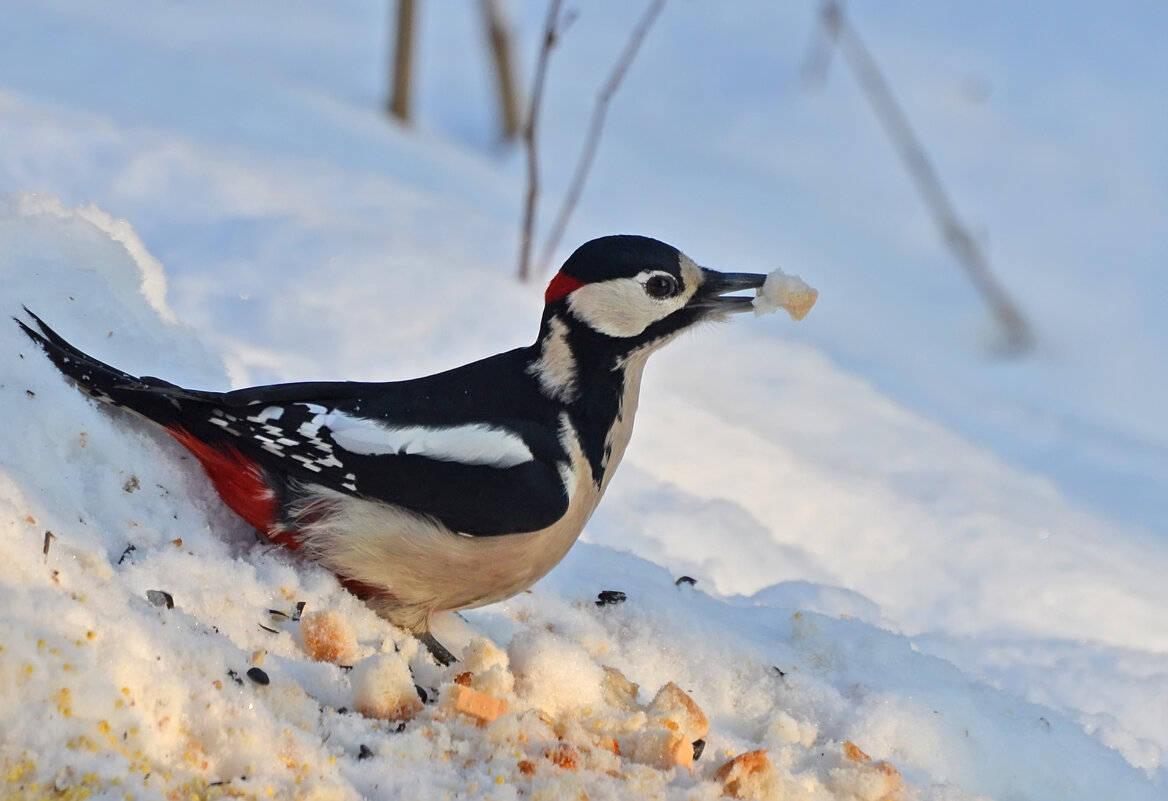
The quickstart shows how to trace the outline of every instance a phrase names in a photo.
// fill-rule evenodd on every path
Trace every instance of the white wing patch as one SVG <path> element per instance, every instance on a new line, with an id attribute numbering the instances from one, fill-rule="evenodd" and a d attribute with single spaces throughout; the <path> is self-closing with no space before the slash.
<path id="1" fill-rule="evenodd" d="M 327 427 L 337 445 L 353 453 L 364 455 L 417 455 L 441 461 L 506 468 L 533 461 L 534 457 L 525 442 L 515 433 L 482 424 L 471 424 L 449 427 L 408 426 L 394 427 L 373 420 L 351 417 L 340 411 L 322 411 L 300 427 L 300 433 L 315 437 L 320 428 Z"/>

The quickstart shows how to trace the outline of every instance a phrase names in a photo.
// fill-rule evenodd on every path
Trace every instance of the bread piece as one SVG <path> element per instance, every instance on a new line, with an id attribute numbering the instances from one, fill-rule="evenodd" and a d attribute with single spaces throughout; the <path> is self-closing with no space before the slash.
<path id="1" fill-rule="evenodd" d="M 603 696 L 608 705 L 620 711 L 631 712 L 641 709 L 636 700 L 639 689 L 639 685 L 627 679 L 621 671 L 609 666 L 603 666 L 604 676 L 601 685 Z"/>
<path id="2" fill-rule="evenodd" d="M 883 801 L 901 787 L 901 776 L 895 766 L 885 760 L 875 761 L 850 741 L 846 741 L 840 746 L 846 763 L 850 763 L 846 769 L 836 769 L 831 772 L 831 785 L 836 790 L 849 793 L 861 801 Z"/>
<path id="3" fill-rule="evenodd" d="M 710 726 L 707 717 L 689 695 L 673 682 L 669 682 L 661 688 L 645 710 L 651 720 L 670 721 L 676 724 L 686 739 L 691 743 L 704 738 L 709 734 Z"/>
<path id="4" fill-rule="evenodd" d="M 653 726 L 623 735 L 619 740 L 619 751 L 622 756 L 634 762 L 663 770 L 679 767 L 690 768 L 693 763 L 693 745 L 680 730 L 663 726 Z"/>
<path id="5" fill-rule="evenodd" d="M 360 714 L 373 718 L 398 721 L 410 719 L 422 709 L 422 704 L 418 696 L 407 662 L 399 653 L 375 655 L 358 663 L 350 674 L 350 682 L 353 694 L 353 706 Z"/>
<path id="6" fill-rule="evenodd" d="M 476 637 L 465 647 L 458 666 L 464 672 L 470 674 L 470 687 L 496 697 L 512 693 L 514 687 L 514 678 L 510 672 L 508 656 L 491 641 L 481 637 Z"/>
<path id="7" fill-rule="evenodd" d="M 764 285 L 758 289 L 753 303 L 755 314 L 759 315 L 776 312 L 779 307 L 785 309 L 793 320 L 799 321 L 803 319 L 817 300 L 818 291 L 809 286 L 800 277 L 787 275 L 780 270 L 776 270 L 767 275 Z"/>
<path id="8" fill-rule="evenodd" d="M 300 623 L 300 632 L 306 651 L 313 660 L 345 664 L 350 662 L 357 653 L 357 641 L 353 628 L 348 619 L 335 610 L 325 610 L 302 616 Z"/>
<path id="9" fill-rule="evenodd" d="M 504 699 L 499 699 L 465 685 L 456 683 L 449 686 L 443 694 L 442 704 L 444 709 L 451 710 L 471 717 L 483 724 L 490 723 L 508 712 L 508 702 Z"/>
<path id="10" fill-rule="evenodd" d="M 714 775 L 714 779 L 722 783 L 726 794 L 737 799 L 758 799 L 777 798 L 778 794 L 777 780 L 767 750 L 756 750 L 735 757 L 718 768 Z"/>
<path id="11" fill-rule="evenodd" d="M 570 744 L 561 742 L 554 745 L 545 750 L 544 755 L 547 759 L 560 768 L 571 771 L 575 771 L 579 768 L 581 759 L 579 751 Z"/>
<path id="12" fill-rule="evenodd" d="M 851 741 L 845 741 L 842 745 L 843 756 L 850 761 L 857 762 L 871 762 L 871 757 L 864 752 Z"/>

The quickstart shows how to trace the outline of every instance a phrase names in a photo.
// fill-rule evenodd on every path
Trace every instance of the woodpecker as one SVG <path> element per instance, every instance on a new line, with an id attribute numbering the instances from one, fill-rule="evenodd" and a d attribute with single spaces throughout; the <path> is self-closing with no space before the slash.
<path id="1" fill-rule="evenodd" d="M 694 325 L 752 309 L 752 297 L 730 294 L 762 287 L 766 275 L 719 272 L 700 267 L 676 248 L 648 237 L 621 235 L 591 240 L 577 249 L 548 284 L 538 338 L 531 344 L 420 379 L 388 382 L 297 382 L 219 392 L 187 389 L 154 377 L 129 375 L 76 349 L 27 308 L 32 324 L 16 321 L 67 378 L 95 399 L 128 410 L 163 428 L 199 460 L 224 503 L 264 536 L 323 564 L 382 617 L 420 637 L 442 663 L 454 659 L 429 632 L 432 615 L 501 601 L 532 586 L 566 555 L 599 503 L 629 443 L 646 357 Z"/>

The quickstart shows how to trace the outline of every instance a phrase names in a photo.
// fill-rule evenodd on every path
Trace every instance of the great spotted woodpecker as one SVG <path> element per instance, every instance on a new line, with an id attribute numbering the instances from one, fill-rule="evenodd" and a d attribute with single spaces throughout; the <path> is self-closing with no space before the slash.
<path id="1" fill-rule="evenodd" d="M 289 383 L 218 392 L 186 389 L 156 378 L 128 375 L 76 349 L 29 311 L 38 330 L 17 321 L 66 376 L 94 398 L 132 411 L 161 426 L 199 459 L 224 502 L 265 536 L 324 564 L 380 615 L 420 636 L 442 662 L 452 658 L 429 633 L 431 615 L 500 601 L 531 586 L 563 559 L 597 506 L 629 442 L 644 365 L 648 355 L 696 323 L 752 309 L 752 298 L 729 293 L 762 287 L 765 275 L 721 273 L 700 267 L 674 247 L 644 236 L 611 236 L 590 241 L 575 251 L 548 285 L 537 342 L 425 378 L 384 383 L 330 382 Z"/>

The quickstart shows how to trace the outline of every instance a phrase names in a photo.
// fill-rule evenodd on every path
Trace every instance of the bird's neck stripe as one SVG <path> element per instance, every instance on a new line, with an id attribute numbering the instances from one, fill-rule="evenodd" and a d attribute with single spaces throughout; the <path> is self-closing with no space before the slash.
<path id="1" fill-rule="evenodd" d="M 567 326 L 557 314 L 549 317 L 547 334 L 539 343 L 541 357 L 528 366 L 527 372 L 536 377 L 546 395 L 562 403 L 573 403 L 578 397 L 577 377 L 577 366 L 572 349 L 567 340 L 568 332 Z"/>
<path id="2" fill-rule="evenodd" d="M 565 273 L 561 270 L 550 282 L 545 292 L 545 304 L 550 304 L 566 296 L 571 292 L 583 286 L 583 282 Z"/>

